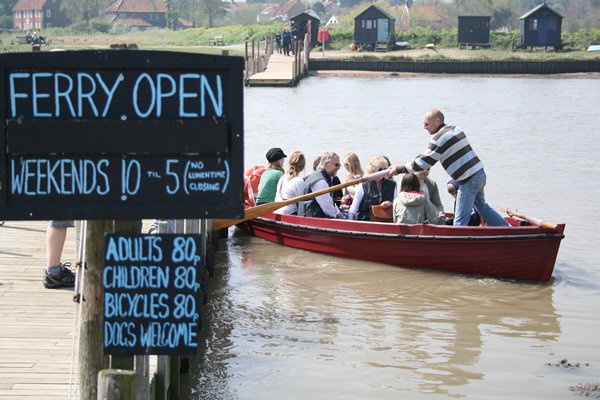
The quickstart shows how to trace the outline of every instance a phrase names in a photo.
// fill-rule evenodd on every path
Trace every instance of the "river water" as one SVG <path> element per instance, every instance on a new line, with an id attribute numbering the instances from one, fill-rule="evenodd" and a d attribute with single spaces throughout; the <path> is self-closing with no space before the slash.
<path id="1" fill-rule="evenodd" d="M 567 224 L 552 280 L 546 284 L 525 284 L 398 268 L 372 263 L 340 259 L 287 248 L 249 236 L 232 228 L 228 240 L 221 242 L 202 329 L 203 351 L 193 362 L 182 397 L 209 399 L 433 399 L 456 397 L 475 399 L 565 399 L 581 397 L 581 388 L 592 388 L 591 395 L 600 396 L 590 385 L 600 384 L 600 252 L 598 248 L 600 217 L 600 175 L 597 113 L 600 105 L 600 80 L 598 76 L 524 78 L 467 76 L 310 76 L 294 89 L 257 88 L 245 89 L 245 166 L 263 164 L 267 148 L 282 147 L 286 153 L 302 149 L 309 164 L 322 151 L 356 152 L 365 166 L 371 156 L 385 154 L 396 163 L 408 161 L 424 149 L 429 136 L 422 126 L 422 115 L 428 108 L 438 107 L 445 113 L 447 122 L 462 127 L 485 165 L 488 178 L 486 196 L 490 204 L 519 210 L 525 214 Z M 451 198 L 443 190 L 448 177 L 438 164 L 430 174 L 440 184 L 442 201 L 451 210 Z"/>

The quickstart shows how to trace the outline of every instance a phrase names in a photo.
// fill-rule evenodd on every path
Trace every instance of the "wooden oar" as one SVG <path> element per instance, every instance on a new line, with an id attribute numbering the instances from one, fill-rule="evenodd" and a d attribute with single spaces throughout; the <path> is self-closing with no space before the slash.
<path id="1" fill-rule="evenodd" d="M 244 217 L 240 219 L 215 219 L 212 223 L 212 231 L 217 230 L 241 223 L 248 220 L 273 212 L 282 207 L 299 202 L 310 200 L 321 195 L 326 194 L 354 185 L 370 180 L 389 175 L 389 170 L 387 169 L 375 173 L 364 176 L 360 178 L 343 183 L 321 190 L 285 200 L 281 201 L 263 204 L 245 209 Z"/>
<path id="2" fill-rule="evenodd" d="M 507 208 L 496 207 L 497 210 L 506 213 L 507 215 L 517 217 L 537 226 L 555 230 L 557 229 L 557 224 L 554 224 L 542 219 L 539 219 L 527 216 L 516 211 L 510 210 Z"/>

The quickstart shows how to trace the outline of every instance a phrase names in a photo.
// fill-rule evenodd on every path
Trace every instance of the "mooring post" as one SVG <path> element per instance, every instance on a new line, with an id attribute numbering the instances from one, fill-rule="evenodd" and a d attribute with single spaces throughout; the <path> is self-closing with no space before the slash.
<path id="1" fill-rule="evenodd" d="M 110 369 L 104 369 L 99 372 L 98 377 L 98 400 L 136 400 L 136 373 L 130 370 Z"/>
<path id="2" fill-rule="evenodd" d="M 103 300 L 102 269 L 104 258 L 104 235 L 113 231 L 113 222 L 109 220 L 87 221 L 86 227 L 85 260 L 80 272 L 83 276 L 80 299 L 81 303 L 81 319 L 80 324 L 78 360 L 80 399 L 97 399 L 98 372 L 108 367 L 108 357 L 103 354 L 102 328 L 103 316 Z"/>

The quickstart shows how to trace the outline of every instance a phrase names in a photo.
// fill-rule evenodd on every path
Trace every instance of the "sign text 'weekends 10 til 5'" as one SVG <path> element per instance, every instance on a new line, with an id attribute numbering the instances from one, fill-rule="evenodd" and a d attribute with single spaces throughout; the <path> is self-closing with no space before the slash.
<path id="1" fill-rule="evenodd" d="M 0 55 L 1 87 L 6 106 L 1 112 L 4 125 L 0 139 L 7 152 L 0 154 L 0 219 L 37 219 L 183 217 L 236 218 L 243 213 L 239 190 L 243 167 L 243 58 L 142 51 L 84 51 L 59 53 L 24 53 L 11 58 Z"/>

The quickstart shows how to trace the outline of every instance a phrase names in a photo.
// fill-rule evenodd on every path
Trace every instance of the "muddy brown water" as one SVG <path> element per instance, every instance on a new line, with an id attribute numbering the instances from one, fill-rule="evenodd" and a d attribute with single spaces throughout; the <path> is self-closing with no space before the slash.
<path id="1" fill-rule="evenodd" d="M 582 388 L 600 384 L 600 254 L 598 250 L 600 206 L 598 122 L 595 117 L 600 103 L 600 80 L 595 77 L 524 78 L 456 76 L 366 77 L 318 76 L 303 80 L 295 89 L 252 88 L 245 91 L 245 166 L 262 164 L 268 147 L 282 147 L 286 153 L 302 149 L 309 164 L 321 151 L 357 152 L 364 166 L 372 155 L 385 154 L 395 162 L 406 162 L 424 150 L 428 137 L 422 126 L 422 113 L 432 105 L 443 109 L 449 123 L 462 126 L 485 165 L 488 178 L 486 197 L 492 205 L 515 208 L 522 213 L 566 224 L 566 236 L 561 247 L 552 280 L 546 284 L 527 284 L 404 269 L 360 261 L 351 261 L 287 248 L 249 236 L 232 228 L 229 239 L 221 243 L 202 330 L 203 351 L 194 359 L 183 389 L 184 399 L 439 399 L 452 397 L 475 399 L 578 399 Z M 439 165 L 431 173 L 443 190 L 448 177 Z M 442 190 L 441 197 L 447 209 L 451 209 L 451 198 Z"/>

